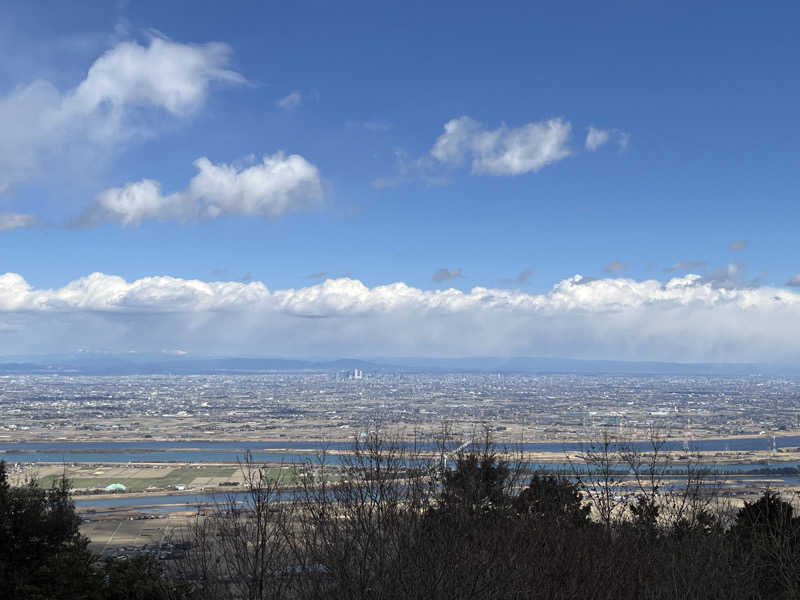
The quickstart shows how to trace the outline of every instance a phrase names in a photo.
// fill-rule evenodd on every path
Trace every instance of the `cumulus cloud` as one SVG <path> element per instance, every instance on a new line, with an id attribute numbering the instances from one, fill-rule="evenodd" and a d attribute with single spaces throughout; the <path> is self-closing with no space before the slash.
<path id="1" fill-rule="evenodd" d="M 294 90 L 286 96 L 276 101 L 276 106 L 284 110 L 293 110 L 300 107 L 302 105 L 303 97 L 300 91 Z"/>
<path id="2" fill-rule="evenodd" d="M 225 215 L 257 215 L 267 217 L 276 217 L 315 206 L 322 197 L 322 184 L 318 169 L 301 156 L 278 152 L 247 168 L 240 168 L 225 164 L 215 164 L 203 156 L 193 163 L 199 172 L 190 180 L 189 186 L 184 190 L 164 195 L 158 182 L 147 179 L 102 191 L 94 203 L 78 221 L 79 226 L 107 222 L 117 222 L 123 225 L 137 225 L 146 220 L 177 220 L 212 219 Z"/>
<path id="3" fill-rule="evenodd" d="M 800 273 L 798 273 L 794 275 L 788 280 L 786 284 L 787 286 L 796 287 L 800 287 Z"/>
<path id="4" fill-rule="evenodd" d="M 230 83 L 241 83 L 245 81 L 241 75 L 226 68 L 229 61 L 230 49 L 226 44 L 212 43 L 201 45 L 181 44 L 155 35 L 150 38 L 147 48 L 132 41 L 120 43 L 101 57 L 90 67 L 87 77 L 66 100 L 85 110 L 93 110 L 105 103 L 120 107 L 127 104 L 142 104 L 165 108 L 169 112 L 178 115 L 186 114 L 196 109 L 204 102 L 211 81 L 226 81 Z"/>
<path id="5" fill-rule="evenodd" d="M 40 221 L 35 215 L 22 213 L 7 212 L 5 213 L 0 213 L 0 232 L 5 232 L 15 229 L 32 227 Z"/>
<path id="6" fill-rule="evenodd" d="M 448 182 L 448 167 L 458 167 L 468 162 L 471 174 L 505 176 L 537 172 L 546 166 L 567 158 L 573 153 L 568 144 L 572 126 L 568 121 L 558 118 L 528 123 L 518 127 L 510 127 L 504 123 L 494 131 L 468 116 L 461 116 L 445 123 L 443 132 L 435 142 L 430 151 L 416 158 L 412 157 L 403 149 L 394 149 L 395 175 L 390 177 L 381 177 L 373 180 L 373 187 L 383 188 L 416 181 L 435 185 Z M 631 136 L 618 130 L 602 130 L 590 126 L 586 142 L 587 149 L 594 150 L 606 143 L 614 136 L 624 151 Z M 348 126 L 356 126 L 360 124 L 351 122 Z"/>
<path id="7" fill-rule="evenodd" d="M 740 251 L 744 250 L 747 246 L 747 240 L 736 240 L 730 244 L 730 249 L 734 251 Z"/>
<path id="8" fill-rule="evenodd" d="M 437 268 L 433 275 L 432 281 L 439 283 L 440 282 L 448 281 L 454 279 L 463 277 L 462 270 L 461 268 L 448 269 L 446 268 Z"/>
<path id="9" fill-rule="evenodd" d="M 587 280 L 579 275 L 559 282 L 547 293 L 535 294 L 514 290 L 476 287 L 465 293 L 456 289 L 422 290 L 400 282 L 369 288 L 360 281 L 347 278 L 332 279 L 299 289 L 270 290 L 261 282 L 207 282 L 169 277 L 149 277 L 133 281 L 97 272 L 56 289 L 37 289 L 16 273 L 0 274 L 0 319 L 8 325 L 0 339 L 0 353 L 68 351 L 77 347 L 156 352 L 172 347 L 196 354 L 207 354 L 210 347 L 218 354 L 313 355 L 355 354 L 456 356 L 473 355 L 519 355 L 597 357 L 640 360 L 721 361 L 800 361 L 800 293 L 782 288 L 717 288 L 692 274 L 664 281 L 617 278 Z"/>
<path id="10" fill-rule="evenodd" d="M 628 268 L 629 264 L 616 260 L 604 266 L 604 272 L 612 274 L 616 274 L 624 272 Z"/>
<path id="11" fill-rule="evenodd" d="M 110 188 L 100 193 L 97 198 L 96 203 L 80 222 L 89 223 L 108 221 L 117 221 L 124 225 L 138 225 L 142 220 L 155 219 L 186 219 L 192 207 L 186 203 L 181 194 L 174 194 L 167 196 L 162 195 L 159 183 L 153 180 L 144 179 L 138 182 L 130 183 L 120 188 Z"/>
<path id="12" fill-rule="evenodd" d="M 145 137 L 153 133 L 152 119 L 148 120 L 148 111 L 161 111 L 176 117 L 184 117 L 196 111 L 205 101 L 211 84 L 217 82 L 236 84 L 246 81 L 241 75 L 229 69 L 230 48 L 221 42 L 199 45 L 178 43 L 152 33 L 146 46 L 133 41 L 120 42 L 96 60 L 90 67 L 85 78 L 72 89 L 62 92 L 49 81 L 38 80 L 17 87 L 0 100 L 0 190 L 27 179 L 65 159 L 74 160 L 76 156 L 96 161 L 118 146 L 136 137 Z"/>
<path id="13" fill-rule="evenodd" d="M 436 141 L 430 153 L 439 162 L 458 166 L 468 159 L 473 174 L 516 175 L 537 171 L 550 164 L 566 158 L 571 153 L 567 144 L 570 134 L 571 124 L 559 118 L 530 123 L 513 129 L 504 124 L 494 130 L 489 130 L 481 123 L 467 116 L 463 116 L 446 122 L 444 132 Z"/>
<path id="14" fill-rule="evenodd" d="M 767 273 L 763 271 L 754 277 L 748 279 L 746 265 L 743 263 L 731 262 L 724 266 L 715 268 L 703 276 L 698 276 L 697 283 L 700 284 L 708 285 L 715 289 L 732 289 L 755 288 L 759 286 Z M 685 271 L 699 267 L 704 267 L 708 264 L 704 261 L 685 261 L 676 263 L 671 267 L 662 270 L 666 272 Z"/>

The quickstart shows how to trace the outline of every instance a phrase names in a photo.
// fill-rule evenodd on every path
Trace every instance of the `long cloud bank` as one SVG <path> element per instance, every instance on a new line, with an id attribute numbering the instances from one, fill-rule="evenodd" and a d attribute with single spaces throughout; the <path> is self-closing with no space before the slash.
<path id="1" fill-rule="evenodd" d="M 721 289 L 695 275 L 673 278 L 665 283 L 653 280 L 607 279 L 589 280 L 578 275 L 560 282 L 545 294 L 477 287 L 465 293 L 454 289 L 429 291 L 398 283 L 369 288 L 360 281 L 341 277 L 300 289 L 269 290 L 262 282 L 207 282 L 166 277 L 150 277 L 129 282 L 120 277 L 98 273 L 73 281 L 60 289 L 36 289 L 17 273 L 0 275 L 0 354 L 70 351 L 79 349 L 154 352 L 178 349 L 198 354 L 321 355 L 528 355 L 649 360 L 708 361 L 800 361 L 800 293 L 778 288 Z"/>

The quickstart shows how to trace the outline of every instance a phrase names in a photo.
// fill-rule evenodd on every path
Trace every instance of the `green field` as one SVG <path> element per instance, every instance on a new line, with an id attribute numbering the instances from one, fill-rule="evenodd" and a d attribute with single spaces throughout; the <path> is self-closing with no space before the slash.
<path id="1" fill-rule="evenodd" d="M 142 491 L 150 487 L 165 488 L 179 484 L 188 485 L 197 478 L 208 477 L 229 478 L 239 471 L 237 467 L 203 466 L 205 467 L 179 467 L 166 471 L 161 477 L 117 477 L 113 476 L 81 477 L 70 477 L 71 487 L 79 489 L 92 488 L 102 488 L 114 483 L 122 483 L 129 491 Z M 40 486 L 45 487 L 51 486 L 53 482 L 59 479 L 61 475 L 47 475 L 38 480 Z"/>

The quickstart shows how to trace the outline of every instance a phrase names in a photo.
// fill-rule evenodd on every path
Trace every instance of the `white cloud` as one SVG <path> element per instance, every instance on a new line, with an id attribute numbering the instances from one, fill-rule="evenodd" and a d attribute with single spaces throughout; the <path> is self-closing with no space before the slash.
<path id="1" fill-rule="evenodd" d="M 538 171 L 546 166 L 564 159 L 572 154 L 569 144 L 571 125 L 568 121 L 558 118 L 529 123 L 515 128 L 503 124 L 498 129 L 490 130 L 483 124 L 467 116 L 461 116 L 445 123 L 444 132 L 435 142 L 430 151 L 417 158 L 412 158 L 402 149 L 394 149 L 395 169 L 394 176 L 375 178 L 371 184 L 378 189 L 421 180 L 430 185 L 439 185 L 448 182 L 448 170 L 443 166 L 456 167 L 468 162 L 473 175 L 518 175 Z M 601 130 L 590 126 L 586 142 L 587 149 L 594 150 L 616 135 L 621 150 L 626 148 L 630 138 L 629 134 L 616 130 Z M 349 126 L 359 125 L 350 121 Z"/>
<path id="2" fill-rule="evenodd" d="M 138 225 L 142 220 L 155 219 L 172 219 L 185 220 L 191 216 L 187 213 L 193 208 L 185 202 L 180 194 L 162 195 L 159 183 L 153 180 L 144 179 L 138 182 L 130 183 L 120 188 L 110 188 L 100 193 L 97 198 L 96 205 L 89 210 L 90 218 L 85 221 L 117 221 L 124 225 Z"/>
<path id="3" fill-rule="evenodd" d="M 590 151 L 594 151 L 609 141 L 611 132 L 590 126 L 588 129 L 585 145 L 586 149 Z"/>
<path id="4" fill-rule="evenodd" d="M 164 38 L 153 36 L 147 48 L 135 42 L 122 42 L 96 60 L 90 68 L 86 78 L 65 100 L 77 113 L 88 113 L 107 103 L 114 107 L 129 105 L 149 105 L 163 108 L 175 115 L 187 114 L 199 107 L 205 101 L 210 81 L 225 81 L 231 83 L 244 83 L 244 78 L 239 74 L 225 68 L 229 60 L 230 48 L 221 42 L 198 45 L 180 44 Z"/>
<path id="5" fill-rule="evenodd" d="M 35 215 L 22 213 L 7 212 L 5 213 L 0 213 L 0 232 L 9 231 L 15 229 L 32 227 L 40 221 Z"/>
<path id="6" fill-rule="evenodd" d="M 147 118 L 148 110 L 160 110 L 179 117 L 190 114 L 203 105 L 212 82 L 242 83 L 246 80 L 241 75 L 227 68 L 230 50 L 225 44 L 213 43 L 201 45 L 182 44 L 152 34 L 146 47 L 134 41 L 120 42 L 95 61 L 82 81 L 71 90 L 62 93 L 50 81 L 38 80 L 19 86 L 0 101 L 0 189 L 36 176 L 44 169 L 66 159 L 82 158 L 85 164 L 103 157 L 119 145 L 133 138 L 151 135 L 154 131 Z"/>
<path id="7" fill-rule="evenodd" d="M 466 293 L 454 289 L 425 291 L 400 282 L 371 288 L 349 278 L 331 279 L 300 289 L 269 290 L 262 282 L 207 282 L 166 277 L 150 277 L 129 282 L 119 277 L 96 273 L 56 289 L 36 289 L 16 273 L 0 275 L 0 317 L 15 326 L 0 336 L 0 353 L 51 352 L 81 347 L 159 352 L 164 348 L 178 348 L 194 354 L 239 353 L 268 355 L 329 354 L 462 356 L 467 355 L 524 355 L 590 357 L 643 360 L 720 361 L 800 361 L 800 293 L 780 288 L 718 288 L 696 275 L 672 278 L 667 283 L 620 278 L 588 280 L 578 275 L 560 282 L 545 294 L 531 294 L 516 290 L 476 287 Z"/>
<path id="8" fill-rule="evenodd" d="M 271 156 L 264 156 L 262 163 L 240 171 L 229 165 L 215 165 L 204 157 L 194 162 L 200 172 L 191 180 L 189 191 L 191 197 L 203 201 L 203 215 L 212 218 L 225 214 L 261 215 L 273 217 L 312 206 L 322 196 L 322 186 L 318 169 L 301 156 L 295 154 L 286 156 L 279 152 Z"/>
<path id="9" fill-rule="evenodd" d="M 303 98 L 302 94 L 298 90 L 294 90 L 284 97 L 276 101 L 276 105 L 280 108 L 286 110 L 294 110 L 302 105 Z"/>
<path id="10" fill-rule="evenodd" d="M 798 273 L 794 275 L 787 281 L 786 285 L 792 287 L 800 287 L 800 273 Z"/>
<path id="11" fill-rule="evenodd" d="M 166 195 L 162 194 L 159 182 L 147 179 L 102 191 L 92 206 L 79 220 L 79 224 L 88 225 L 111 221 L 133 226 L 150 219 L 184 221 L 202 218 L 212 219 L 224 215 L 257 215 L 267 217 L 276 217 L 315 206 L 322 197 L 322 185 L 318 169 L 301 156 L 279 153 L 264 157 L 261 163 L 242 169 L 226 164 L 215 164 L 203 156 L 192 163 L 199 170 L 185 190 Z"/>
<path id="12" fill-rule="evenodd" d="M 466 158 L 471 161 L 471 170 L 473 174 L 516 175 L 537 171 L 547 165 L 558 161 L 570 155 L 570 150 L 567 145 L 571 128 L 569 123 L 559 118 L 527 124 L 517 128 L 510 128 L 505 125 L 490 131 L 482 124 L 465 115 L 445 123 L 443 134 L 437 140 L 429 153 L 440 162 L 455 165 L 462 164 Z"/>

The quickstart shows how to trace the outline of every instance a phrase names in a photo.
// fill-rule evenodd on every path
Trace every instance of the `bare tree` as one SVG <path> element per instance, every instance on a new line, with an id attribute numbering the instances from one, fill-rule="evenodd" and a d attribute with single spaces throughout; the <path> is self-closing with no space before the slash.
<path id="1" fill-rule="evenodd" d="M 607 431 L 603 431 L 601 439 L 582 445 L 579 463 L 570 461 L 575 478 L 593 509 L 596 516 L 603 525 L 610 529 L 624 510 L 626 504 L 623 496 L 624 478 L 622 477 L 618 443 Z"/>
<path id="2" fill-rule="evenodd" d="M 226 495 L 205 515 L 198 515 L 191 524 L 175 541 L 185 548 L 185 556 L 174 564 L 178 575 L 193 584 L 200 595 L 206 597 L 258 600 L 283 598 L 289 584 L 293 555 L 290 540 L 295 504 L 282 501 L 284 482 L 281 476 L 273 476 L 267 467 L 256 464 L 249 451 L 240 463 L 245 489 L 243 494 L 230 493 Z"/>

